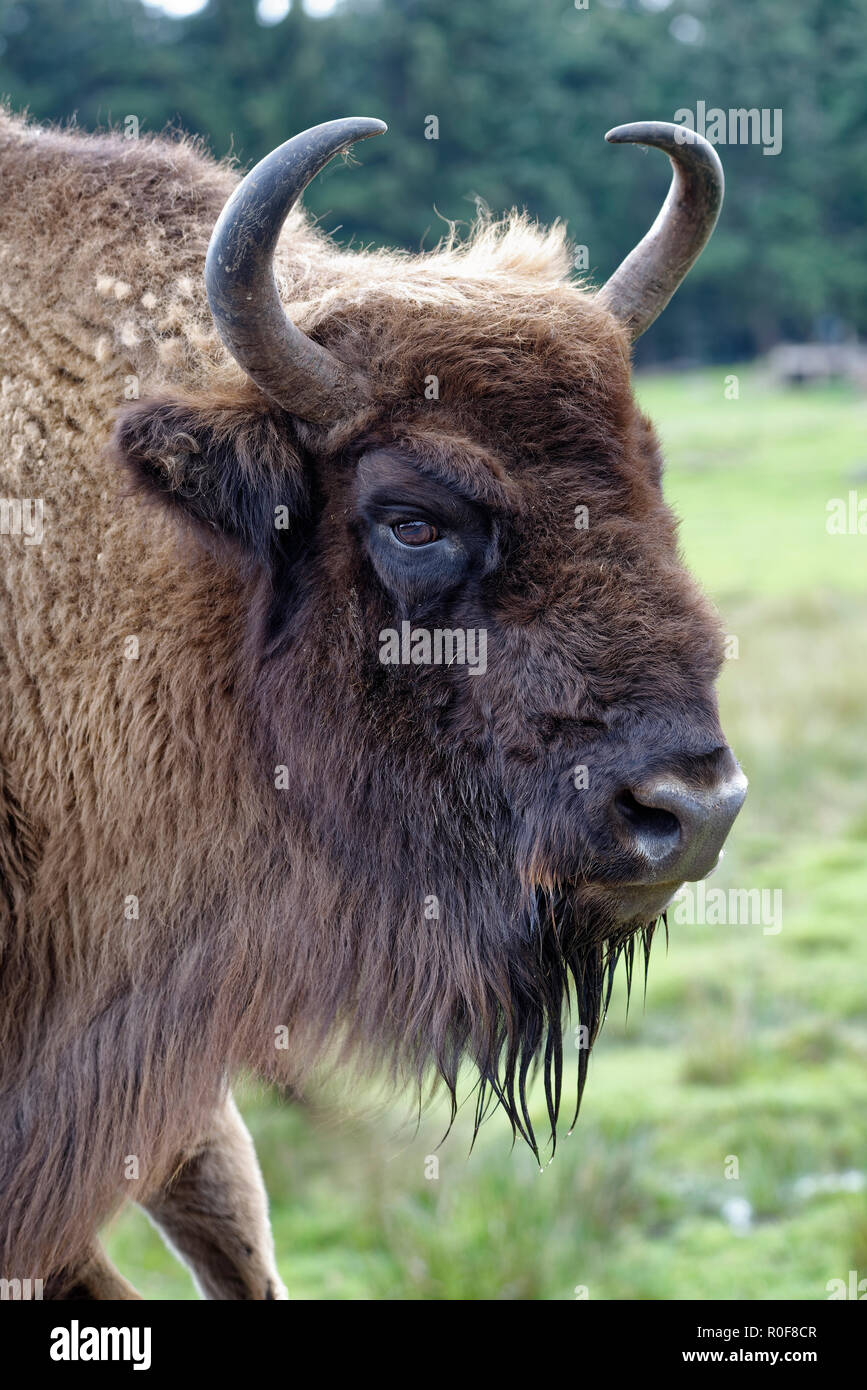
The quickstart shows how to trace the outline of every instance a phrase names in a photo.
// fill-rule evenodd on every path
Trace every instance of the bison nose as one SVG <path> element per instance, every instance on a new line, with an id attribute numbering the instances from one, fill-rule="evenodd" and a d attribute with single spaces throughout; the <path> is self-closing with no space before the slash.
<path id="1" fill-rule="evenodd" d="M 647 881 L 654 883 L 670 883 L 702 879 L 713 869 L 732 824 L 746 798 L 747 780 L 732 756 L 728 754 L 726 772 L 710 785 L 693 785 L 679 776 L 662 774 L 653 776 L 619 792 L 614 801 L 614 814 L 620 836 L 647 861 L 649 875 Z"/>

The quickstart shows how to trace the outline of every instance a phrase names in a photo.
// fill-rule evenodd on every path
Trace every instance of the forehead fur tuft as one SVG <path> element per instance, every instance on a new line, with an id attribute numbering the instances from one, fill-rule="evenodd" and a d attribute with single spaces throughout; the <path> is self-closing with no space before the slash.
<path id="1" fill-rule="evenodd" d="M 512 302 L 568 286 L 573 292 L 581 286 L 572 276 L 572 257 L 564 223 L 542 228 L 524 213 L 514 211 L 499 220 L 484 211 L 468 229 L 451 222 L 443 239 L 432 250 L 418 254 L 389 250 L 340 252 L 327 243 L 309 245 L 313 255 L 291 264 L 281 286 L 290 312 L 311 327 L 350 307 L 388 296 L 395 304 L 446 309 L 470 308 L 483 300 L 499 299 Z M 299 239 L 290 219 L 286 246 L 297 256 Z M 319 258 L 328 246 L 327 266 Z"/>

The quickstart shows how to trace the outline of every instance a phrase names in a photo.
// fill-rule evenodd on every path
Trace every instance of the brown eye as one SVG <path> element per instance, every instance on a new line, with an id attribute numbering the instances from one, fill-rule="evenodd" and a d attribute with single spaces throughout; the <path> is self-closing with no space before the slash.
<path id="1" fill-rule="evenodd" d="M 413 520 L 397 523 L 392 526 L 392 532 L 401 543 L 408 546 L 422 546 L 430 544 L 438 539 L 438 532 L 435 526 L 427 522 L 419 520 Z"/>

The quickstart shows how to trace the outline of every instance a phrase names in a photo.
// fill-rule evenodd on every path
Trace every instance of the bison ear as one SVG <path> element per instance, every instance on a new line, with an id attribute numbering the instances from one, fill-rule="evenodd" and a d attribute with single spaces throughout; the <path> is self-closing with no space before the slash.
<path id="1" fill-rule="evenodd" d="M 292 440 L 292 417 L 275 406 L 204 403 L 169 397 L 139 401 L 121 411 L 114 428 L 110 447 L 115 459 L 132 473 L 138 487 L 161 498 L 209 536 L 226 538 L 265 563 L 270 560 L 305 509 L 307 492 L 300 455 Z"/>

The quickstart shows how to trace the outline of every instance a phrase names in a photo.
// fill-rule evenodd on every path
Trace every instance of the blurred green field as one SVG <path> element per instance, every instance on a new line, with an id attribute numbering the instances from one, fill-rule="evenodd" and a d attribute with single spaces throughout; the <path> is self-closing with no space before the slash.
<path id="1" fill-rule="evenodd" d="M 825 503 L 854 489 L 867 498 L 867 401 L 841 388 L 772 389 L 755 370 L 739 370 L 739 400 L 725 399 L 725 370 L 642 378 L 638 394 L 662 431 L 668 462 L 665 491 L 681 517 L 684 554 L 719 606 L 738 647 L 720 682 L 724 726 L 751 780 L 751 792 L 714 885 L 783 889 L 783 930 L 772 936 L 757 926 L 672 926 L 670 949 L 655 945 L 645 1008 L 637 990 L 626 1022 L 622 980 L 593 1058 L 581 1122 L 541 1175 L 523 1146 L 511 1151 L 507 1126 L 494 1115 L 469 1158 L 470 1106 L 438 1154 L 439 1177 L 425 1178 L 426 1157 L 434 1153 L 445 1123 L 442 1107 L 429 1111 L 416 1134 L 409 1106 L 351 1120 L 335 1097 L 316 1096 L 303 1108 L 285 1106 L 251 1086 L 238 1095 L 254 1136 L 269 1189 L 279 1262 L 292 1297 L 303 1299 L 573 1299 L 582 1285 L 594 1299 L 825 1299 L 830 1278 L 867 1277 L 867 854 L 867 601 L 867 536 L 828 536 Z M 139 1212 L 127 1211 L 108 1234 L 107 1247 L 123 1273 L 150 1299 L 194 1298 L 192 1283 Z"/>

